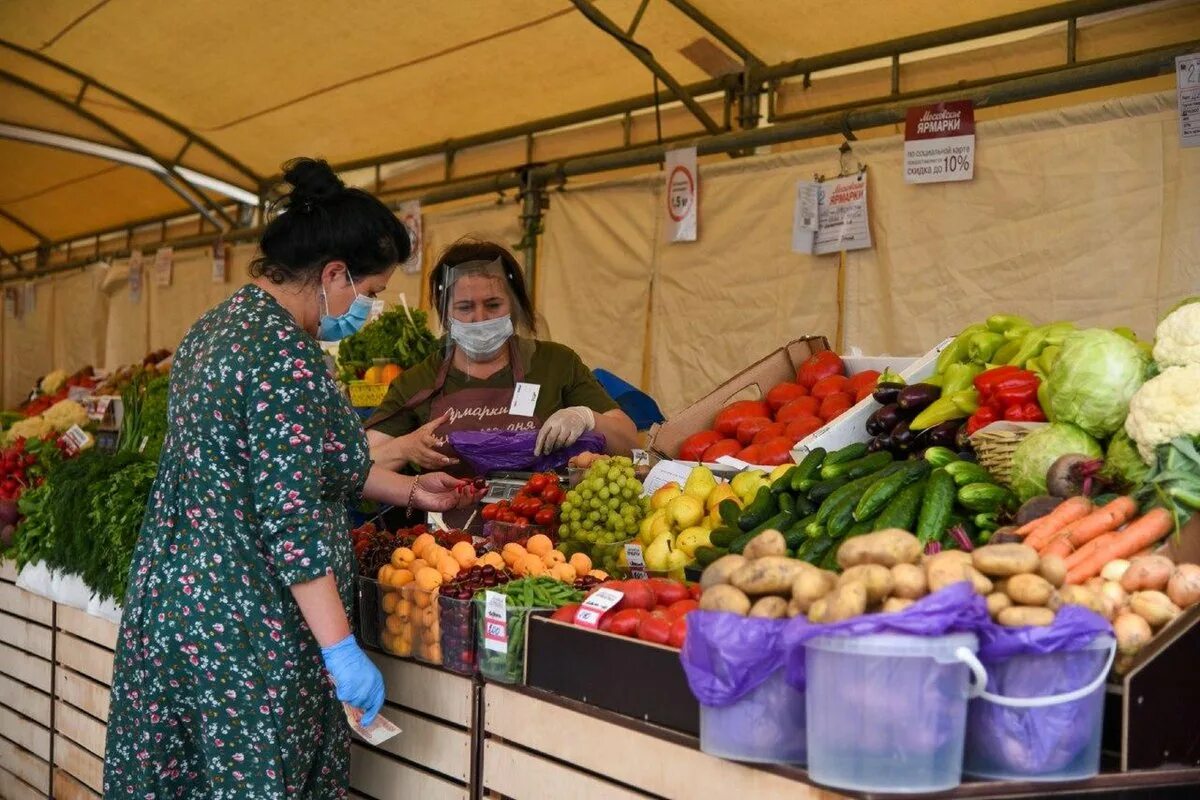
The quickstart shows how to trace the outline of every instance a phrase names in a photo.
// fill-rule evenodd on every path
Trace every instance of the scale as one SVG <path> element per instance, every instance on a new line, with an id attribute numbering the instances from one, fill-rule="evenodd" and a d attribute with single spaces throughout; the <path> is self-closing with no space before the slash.
<path id="1" fill-rule="evenodd" d="M 480 504 L 490 504 L 505 500 L 511 500 L 520 490 L 534 473 L 525 471 L 498 471 L 489 474 L 486 478 L 489 486 L 487 494 L 480 500 Z"/>

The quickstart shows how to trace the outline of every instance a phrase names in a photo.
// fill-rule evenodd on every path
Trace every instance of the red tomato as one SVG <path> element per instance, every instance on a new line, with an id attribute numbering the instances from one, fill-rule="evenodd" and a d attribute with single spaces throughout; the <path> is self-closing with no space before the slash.
<path id="1" fill-rule="evenodd" d="M 553 525 L 557 517 L 557 513 L 556 509 L 550 506 L 543 506 L 536 514 L 533 521 L 538 525 L 545 526 Z"/>
<path id="2" fill-rule="evenodd" d="M 801 397 L 788 403 L 779 410 L 775 418 L 777 422 L 788 423 L 799 417 L 816 415 L 819 409 L 821 401 L 814 397 Z"/>
<path id="3" fill-rule="evenodd" d="M 649 580 L 650 587 L 655 596 L 657 607 L 667 607 L 688 597 L 688 591 L 686 586 L 679 582 L 663 578 L 654 578 Z"/>
<path id="4" fill-rule="evenodd" d="M 517 528 L 524 528 L 528 526 L 529 522 L 527 518 L 521 516 L 517 516 L 512 522 L 513 526 Z"/>
<path id="5" fill-rule="evenodd" d="M 831 351 L 822 351 L 813 355 L 802 364 L 797 373 L 797 382 L 809 389 L 822 378 L 845 374 L 844 364 L 839 356 Z"/>
<path id="6" fill-rule="evenodd" d="M 496 517 L 496 521 L 509 524 L 514 524 L 518 518 L 516 514 L 510 510 L 506 509 L 499 512 Z"/>
<path id="7" fill-rule="evenodd" d="M 553 620 L 573 623 L 576 611 L 581 607 L 581 603 L 572 603 L 563 606 L 558 609 L 552 614 L 551 619 Z"/>
<path id="8" fill-rule="evenodd" d="M 872 395 L 875 387 L 873 385 L 861 385 L 858 389 L 855 395 L 855 404 Z"/>
<path id="9" fill-rule="evenodd" d="M 481 515 L 485 521 L 495 520 L 500 511 L 498 504 L 488 504 L 483 507 L 481 511 Z"/>
<path id="10" fill-rule="evenodd" d="M 534 474 L 527 482 L 524 488 L 528 489 L 532 493 L 540 493 L 546 486 L 548 482 L 547 476 L 544 474 Z"/>
<path id="11" fill-rule="evenodd" d="M 735 457 L 747 463 L 752 464 L 761 465 L 761 445 L 750 445 L 735 454 Z"/>
<path id="12" fill-rule="evenodd" d="M 702 588 L 699 583 L 694 583 L 689 586 L 689 592 L 692 598 L 698 601 L 700 598 L 702 592 Z"/>
<path id="13" fill-rule="evenodd" d="M 766 466 L 774 466 L 792 463 L 791 452 L 794 442 L 786 437 L 778 437 L 756 446 L 761 448 L 759 461 L 751 462 Z"/>
<path id="14" fill-rule="evenodd" d="M 637 630 L 637 635 L 641 640 L 662 644 L 668 644 L 670 637 L 671 621 L 664 616 L 650 614 L 642 619 Z"/>
<path id="15" fill-rule="evenodd" d="M 613 614 L 609 612 L 606 616 L 612 615 L 612 621 L 609 631 L 614 634 L 631 637 L 637 635 L 641 623 L 649 615 L 646 610 L 639 608 L 627 608 Z"/>
<path id="16" fill-rule="evenodd" d="M 545 488 L 540 495 L 543 502 L 549 504 L 557 506 L 563 502 L 564 494 L 561 488 L 557 483 L 553 483 Z"/>
<path id="17" fill-rule="evenodd" d="M 750 444 L 760 444 L 771 439 L 786 435 L 786 431 L 787 425 L 782 422 L 774 422 L 759 431 Z"/>
<path id="18" fill-rule="evenodd" d="M 711 463 L 715 461 L 718 457 L 735 455 L 742 447 L 740 442 L 735 439 L 723 439 L 705 450 L 700 460 Z"/>
<path id="19" fill-rule="evenodd" d="M 656 602 L 654 592 L 645 581 L 636 580 L 624 581 L 623 588 L 624 596 L 619 604 L 621 608 L 644 609 L 648 610 L 654 608 Z"/>
<path id="20" fill-rule="evenodd" d="M 700 461 L 708 448 L 722 440 L 723 436 L 718 431 L 706 430 L 690 435 L 681 445 L 678 454 L 678 459 L 686 461 Z"/>
<path id="21" fill-rule="evenodd" d="M 821 419 L 815 416 L 807 415 L 798 417 L 788 423 L 784 434 L 787 438 L 799 441 L 822 427 L 824 423 Z"/>
<path id="22" fill-rule="evenodd" d="M 770 417 L 764 416 L 762 417 L 753 417 L 742 420 L 738 425 L 736 435 L 739 442 L 746 446 L 750 445 L 753 441 L 756 435 L 763 429 L 773 424 Z"/>
<path id="23" fill-rule="evenodd" d="M 864 387 L 869 387 L 868 392 L 873 391 L 881 372 L 874 370 L 866 370 L 849 377 L 847 392 L 857 397 L 861 397 Z"/>
<path id="24" fill-rule="evenodd" d="M 847 388 L 849 381 L 845 376 L 839 375 L 832 375 L 818 381 L 811 389 L 811 396 L 822 399 L 828 395 L 840 392 L 850 392 Z"/>
<path id="25" fill-rule="evenodd" d="M 671 647 L 682 648 L 685 643 L 687 631 L 687 618 L 682 616 L 672 621 L 669 632 L 668 643 Z"/>
<path id="26" fill-rule="evenodd" d="M 699 609 L 699 602 L 689 596 L 685 599 L 678 600 L 670 605 L 666 610 L 667 615 L 672 619 L 678 619 L 691 611 Z"/>
<path id="27" fill-rule="evenodd" d="M 609 632 L 611 628 L 615 614 L 611 613 L 606 613 L 601 618 L 597 626 L 599 631 Z"/>
<path id="28" fill-rule="evenodd" d="M 799 384 L 789 381 L 777 385 L 768 392 L 765 399 L 772 412 L 777 412 L 785 405 L 791 401 L 807 395 L 807 390 Z"/>
<path id="29" fill-rule="evenodd" d="M 717 414 L 714 426 L 715 430 L 728 438 L 732 438 L 736 436 L 737 427 L 742 420 L 752 417 L 769 417 L 771 412 L 769 406 L 763 401 L 739 401 L 731 404 Z"/>
<path id="30" fill-rule="evenodd" d="M 848 394 L 840 392 L 829 395 L 823 399 L 819 414 L 822 419 L 829 421 L 835 418 L 853 406 L 853 398 Z"/>

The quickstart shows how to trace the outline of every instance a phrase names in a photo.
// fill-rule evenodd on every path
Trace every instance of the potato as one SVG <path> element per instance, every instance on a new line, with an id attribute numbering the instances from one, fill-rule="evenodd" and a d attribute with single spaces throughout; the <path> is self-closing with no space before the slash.
<path id="1" fill-rule="evenodd" d="M 1123 588 L 1128 592 L 1132 593 L 1146 590 L 1161 591 L 1166 587 L 1175 566 L 1172 561 L 1164 556 L 1152 555 L 1135 558 L 1131 561 L 1129 567 L 1122 576 L 1120 581 Z"/>
<path id="2" fill-rule="evenodd" d="M 841 585 L 825 597 L 813 604 L 809 614 L 809 619 L 814 622 L 829 623 L 836 622 L 854 617 L 865 613 L 867 605 L 867 587 L 860 580 Z M 814 617 L 814 612 L 819 612 L 818 616 Z"/>
<path id="3" fill-rule="evenodd" d="M 747 616 L 754 617 L 776 619 L 787 616 L 788 610 L 788 601 L 778 596 L 764 596 L 755 602 L 751 607 Z"/>
<path id="4" fill-rule="evenodd" d="M 730 584 L 748 595 L 783 594 L 789 593 L 793 582 L 800 573 L 808 570 L 803 563 L 783 556 L 765 556 L 754 559 L 749 559 L 734 571 L 729 580 Z"/>
<path id="5" fill-rule="evenodd" d="M 894 597 L 889 597 L 883 604 L 881 609 L 883 613 L 896 613 L 904 610 L 915 603 L 916 601 L 908 598 Z"/>
<path id="6" fill-rule="evenodd" d="M 1054 597 L 1058 600 L 1057 606 L 1066 605 L 1079 605 L 1087 608 L 1099 614 L 1103 615 L 1106 609 L 1104 604 L 1096 592 L 1084 586 L 1069 585 L 1063 587 L 1057 591 Z M 1049 601 L 1047 605 L 1057 611 L 1058 609 L 1053 601 Z"/>
<path id="7" fill-rule="evenodd" d="M 731 576 L 735 571 L 746 563 L 745 556 L 734 554 L 728 554 L 716 560 L 703 571 L 700 582 L 702 589 L 706 590 L 717 585 L 728 584 Z"/>
<path id="8" fill-rule="evenodd" d="M 1049 581 L 1039 575 L 1024 573 L 1007 578 L 1006 587 L 1006 592 L 1016 605 L 1037 606 L 1044 606 L 1054 593 L 1054 588 Z"/>
<path id="9" fill-rule="evenodd" d="M 874 563 L 860 565 L 848 568 L 841 576 L 838 583 L 839 587 L 855 581 L 863 583 L 866 588 L 868 605 L 879 603 L 889 596 L 893 587 L 893 580 L 889 568 Z"/>
<path id="10" fill-rule="evenodd" d="M 1013 606 L 1012 600 L 1006 593 L 997 591 L 990 594 L 986 597 L 988 611 L 990 616 L 995 619 L 1000 612 L 1005 609 Z"/>
<path id="11" fill-rule="evenodd" d="M 1008 577 L 1019 574 L 1036 572 L 1039 565 L 1038 552 L 1033 548 L 1023 544 L 996 544 L 979 547 L 971 554 L 973 566 L 985 575 L 996 577 Z"/>
<path id="12" fill-rule="evenodd" d="M 913 600 L 919 599 L 927 594 L 927 584 L 925 572 L 918 566 L 908 563 L 895 565 L 891 569 L 891 575 L 893 584 L 892 597 Z"/>
<path id="13" fill-rule="evenodd" d="M 1110 599 L 1117 610 L 1124 609 L 1128 606 L 1129 596 L 1125 591 L 1118 581 L 1112 580 L 1106 581 L 1100 592 Z"/>
<path id="14" fill-rule="evenodd" d="M 943 550 L 935 554 L 923 557 L 922 563 L 927 566 L 931 561 L 952 561 L 968 565 L 973 564 L 973 559 L 971 553 L 960 550 Z"/>
<path id="15" fill-rule="evenodd" d="M 821 575 L 825 578 L 829 591 L 832 591 L 837 585 L 840 575 L 832 570 L 820 570 Z"/>
<path id="16" fill-rule="evenodd" d="M 899 529 L 887 529 L 853 537 L 844 542 L 837 551 L 837 563 L 844 569 L 863 564 L 876 564 L 890 568 L 901 563 L 916 563 L 922 552 L 921 544 L 913 534 Z"/>
<path id="17" fill-rule="evenodd" d="M 1172 573 L 1167 585 L 1167 595 L 1179 608 L 1187 608 L 1200 601 L 1200 565 L 1192 564 L 1179 564 Z"/>
<path id="18" fill-rule="evenodd" d="M 704 610 L 723 611 L 745 616 L 749 612 L 751 605 L 749 598 L 740 590 L 732 586 L 724 584 L 719 584 L 701 592 L 700 608 Z"/>
<path id="19" fill-rule="evenodd" d="M 1098 613 L 1111 623 L 1117 615 L 1119 610 L 1117 603 L 1110 597 L 1102 591 L 1097 592 L 1093 592 L 1099 607 Z"/>
<path id="20" fill-rule="evenodd" d="M 997 623 L 1009 627 L 1040 626 L 1047 626 L 1053 623 L 1056 614 L 1048 608 L 1038 606 L 1013 606 L 1000 611 L 997 616 Z"/>
<path id="21" fill-rule="evenodd" d="M 807 570 L 800 573 L 793 582 L 791 590 L 792 602 L 800 613 L 807 613 L 812 604 L 829 593 L 832 589 L 823 573 L 813 570 Z"/>
<path id="22" fill-rule="evenodd" d="M 1085 581 L 1082 585 L 1088 589 L 1095 593 L 1099 593 L 1102 591 L 1105 581 L 1101 576 L 1095 576 Z"/>
<path id="23" fill-rule="evenodd" d="M 801 609 L 797 599 L 793 598 L 788 604 L 787 615 L 790 618 L 805 615 L 807 612 Z"/>
<path id="24" fill-rule="evenodd" d="M 1130 600 L 1130 607 L 1131 611 L 1147 621 L 1152 628 L 1158 628 L 1168 623 L 1181 613 L 1181 609 L 1166 595 L 1161 592 L 1149 590 L 1132 593 Z"/>
<path id="25" fill-rule="evenodd" d="M 994 587 L 992 581 L 972 566 L 965 567 L 967 575 L 967 579 L 970 580 L 976 593 L 985 596 L 993 592 Z"/>
<path id="26" fill-rule="evenodd" d="M 1055 588 L 1059 588 L 1064 584 L 1067 571 L 1066 562 L 1060 557 L 1051 555 L 1041 557 L 1039 563 L 1037 573 Z"/>
<path id="27" fill-rule="evenodd" d="M 1140 616 L 1131 612 L 1119 614 L 1113 624 L 1119 652 L 1123 655 L 1128 656 L 1135 655 L 1150 639 L 1153 635 L 1149 623 Z"/>
<path id="28" fill-rule="evenodd" d="M 1130 561 L 1123 559 L 1115 559 L 1104 566 L 1101 571 L 1101 576 L 1107 581 L 1112 581 L 1119 582 L 1125 571 L 1130 567 Z"/>
<path id="29" fill-rule="evenodd" d="M 970 565 L 970 561 L 964 561 L 953 554 L 962 551 L 944 551 L 925 560 L 925 567 L 928 589 L 932 593 L 954 583 L 973 579 L 969 572 L 974 570 Z"/>
<path id="30" fill-rule="evenodd" d="M 762 532 L 749 541 L 744 548 L 742 554 L 746 559 L 751 560 L 773 556 L 786 556 L 787 546 L 783 534 L 777 530 L 771 529 Z"/>

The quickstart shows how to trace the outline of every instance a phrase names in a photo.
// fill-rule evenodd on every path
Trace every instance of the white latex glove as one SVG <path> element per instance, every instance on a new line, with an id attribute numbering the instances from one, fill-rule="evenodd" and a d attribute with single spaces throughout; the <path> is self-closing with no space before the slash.
<path id="1" fill-rule="evenodd" d="M 595 429 L 595 419 L 593 411 L 589 407 L 577 406 L 564 408 L 554 413 L 546 420 L 541 429 L 535 445 L 535 455 L 544 455 L 575 443 L 584 433 Z"/>

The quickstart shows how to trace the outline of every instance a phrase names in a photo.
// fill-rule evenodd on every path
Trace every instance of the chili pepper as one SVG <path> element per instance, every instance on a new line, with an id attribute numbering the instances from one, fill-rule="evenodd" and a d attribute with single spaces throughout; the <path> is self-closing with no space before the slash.
<path id="1" fill-rule="evenodd" d="M 1040 371 L 1043 376 L 1048 377 L 1056 362 L 1062 346 L 1052 345 L 1045 348 L 1039 356 L 1034 361 L 1034 367 L 1035 371 Z"/>
<path id="2" fill-rule="evenodd" d="M 943 373 L 948 366 L 953 363 L 964 363 L 968 358 L 968 352 L 969 340 L 974 334 L 986 331 L 986 326 L 982 324 L 973 324 L 964 329 L 939 355 L 936 363 L 935 372 L 939 374 Z"/>
<path id="3" fill-rule="evenodd" d="M 924 430 L 947 421 L 966 418 L 972 413 L 963 409 L 955 402 L 957 395 L 966 394 L 964 391 L 954 395 L 941 397 L 917 415 L 909 424 L 910 430 Z M 974 390 L 968 390 L 971 395 L 975 394 Z"/>
<path id="4" fill-rule="evenodd" d="M 988 406 L 981 406 L 969 419 L 966 426 L 967 435 L 972 435 L 977 431 L 998 420 L 999 416 L 994 408 Z"/>
<path id="5" fill-rule="evenodd" d="M 975 364 L 950 364 L 943 375 L 942 390 L 947 395 L 971 388 L 975 377 L 984 371 L 982 366 Z"/>
<path id="6" fill-rule="evenodd" d="M 1026 318 L 1015 315 L 1007 315 L 1002 314 L 990 316 L 986 321 L 987 329 L 995 333 L 1004 334 L 1013 330 L 1027 330 L 1032 328 L 1032 324 Z"/>
<path id="7" fill-rule="evenodd" d="M 1020 337 L 1014 339 L 1010 339 L 995 352 L 993 356 L 993 363 L 999 365 L 1007 364 L 1012 357 L 1016 355 L 1021 346 Z"/>
<path id="8" fill-rule="evenodd" d="M 979 393 L 973 388 L 967 388 L 949 395 L 950 399 L 959 410 L 963 412 L 964 416 L 972 414 L 976 412 L 980 406 L 979 399 Z"/>
<path id="9" fill-rule="evenodd" d="M 1007 342 L 1002 334 L 986 331 L 973 335 L 969 341 L 967 350 L 970 361 L 981 364 L 990 362 L 997 350 Z"/>

